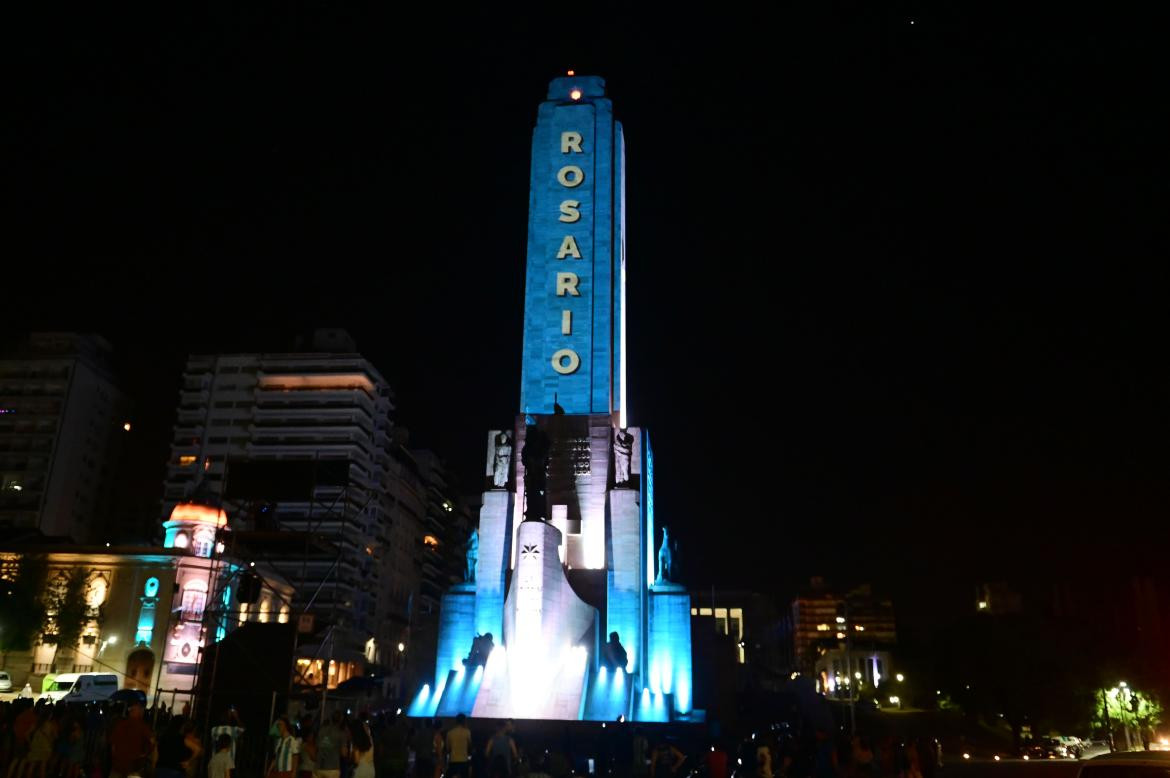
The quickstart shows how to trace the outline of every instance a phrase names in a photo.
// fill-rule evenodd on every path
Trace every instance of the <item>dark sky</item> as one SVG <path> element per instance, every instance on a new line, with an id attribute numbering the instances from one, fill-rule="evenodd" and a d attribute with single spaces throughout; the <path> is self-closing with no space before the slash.
<path id="1" fill-rule="evenodd" d="M 705 18 L 668 15 L 642 20 L 583 4 L 554 15 L 507 18 L 488 11 L 416 19 L 339 2 L 215 3 L 124 18 L 75 16 L 6 31 L 5 51 L 3 333 L 64 327 L 103 333 L 115 344 L 139 406 L 133 464 L 148 504 L 159 496 L 181 366 L 188 351 L 275 349 L 311 326 L 344 326 L 393 383 L 412 443 L 437 449 L 471 485 L 480 471 L 486 429 L 509 424 L 518 404 L 530 131 L 548 80 L 568 68 L 604 76 L 627 134 L 632 422 L 651 427 L 658 454 L 658 514 L 680 534 L 692 581 L 779 587 L 813 574 L 912 580 L 1155 566 L 1168 539 L 1167 213 L 1165 47 L 1156 22 L 1109 11 L 1027 18 L 1017 9 L 943 3 L 773 4 L 772 10 Z"/>

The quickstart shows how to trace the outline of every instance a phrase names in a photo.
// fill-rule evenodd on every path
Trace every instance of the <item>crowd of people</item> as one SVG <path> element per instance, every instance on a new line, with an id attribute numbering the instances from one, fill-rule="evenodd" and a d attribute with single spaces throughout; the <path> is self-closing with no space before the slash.
<path id="1" fill-rule="evenodd" d="M 843 738 L 821 731 L 807 735 L 786 726 L 773 726 L 744 738 L 711 738 L 703 727 L 660 725 L 648 727 L 622 722 L 573 727 L 527 726 L 521 735 L 511 719 L 485 730 L 486 722 L 476 720 L 474 732 L 463 714 L 450 721 L 410 719 L 399 714 L 351 715 L 338 710 L 324 717 L 278 718 L 267 731 L 249 732 L 232 709 L 211 727 L 203 727 L 185 711 L 144 710 L 143 706 L 71 705 L 21 700 L 0 703 L 0 778 L 376 778 L 569 778 L 573 775 L 630 778 L 933 778 L 942 763 L 938 742 L 930 738 L 904 741 L 889 737 L 873 742 L 863 737 Z"/>
<path id="2" fill-rule="evenodd" d="M 807 733 L 787 726 L 775 726 L 743 738 L 711 738 L 708 730 L 692 725 L 663 725 L 641 726 L 623 721 L 592 725 L 587 736 L 578 728 L 573 736 L 567 726 L 551 737 L 546 729 L 517 736 L 515 721 L 502 721 L 496 729 L 473 737 L 462 714 L 447 729 L 442 721 L 431 722 L 429 739 L 425 727 L 416 725 L 410 751 L 414 755 L 410 773 L 413 778 L 565 778 L 576 775 L 636 778 L 934 778 L 942 764 L 940 745 L 934 738 L 902 739 L 887 735 L 876 742 L 864 737 L 849 738 L 823 731 Z"/>

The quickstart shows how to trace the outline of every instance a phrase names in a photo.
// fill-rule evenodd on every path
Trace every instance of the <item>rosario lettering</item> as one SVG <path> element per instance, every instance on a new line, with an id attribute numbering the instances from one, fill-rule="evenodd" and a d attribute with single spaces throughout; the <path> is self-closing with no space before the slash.
<path id="1" fill-rule="evenodd" d="M 561 348 L 552 355 L 551 364 L 555 372 L 562 375 L 570 375 L 580 367 L 580 356 L 570 348 Z M 558 270 L 555 275 L 555 293 L 557 297 L 579 297 L 578 286 L 580 279 L 576 273 Z M 572 189 L 581 185 L 585 179 L 585 174 L 581 167 L 572 164 L 561 166 L 556 175 L 557 181 L 565 188 Z M 560 137 L 560 150 L 562 154 L 582 154 L 584 139 L 581 133 L 574 131 L 563 131 Z M 563 223 L 576 223 L 581 219 L 580 200 L 566 199 L 560 203 L 558 210 L 558 220 Z M 565 235 L 556 254 L 556 259 L 563 260 L 567 258 L 582 259 L 582 253 L 574 235 Z M 561 316 L 561 334 L 567 336 L 572 334 L 572 311 L 564 309 Z"/>

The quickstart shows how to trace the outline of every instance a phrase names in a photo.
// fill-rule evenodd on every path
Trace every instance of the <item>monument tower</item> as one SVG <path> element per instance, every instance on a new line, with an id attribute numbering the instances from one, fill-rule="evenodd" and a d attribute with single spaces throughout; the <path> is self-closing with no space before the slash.
<path id="1" fill-rule="evenodd" d="M 478 530 L 469 541 L 466 580 L 443 596 L 435 674 L 412 703 L 410 714 L 601 720 L 661 720 L 691 716 L 690 601 L 685 589 L 672 579 L 669 544 L 655 527 L 653 504 L 654 458 L 646 430 L 628 426 L 625 340 L 624 139 L 601 78 L 570 75 L 552 80 L 537 117 L 532 149 L 520 412 L 511 429 L 488 432 L 485 488 Z"/>

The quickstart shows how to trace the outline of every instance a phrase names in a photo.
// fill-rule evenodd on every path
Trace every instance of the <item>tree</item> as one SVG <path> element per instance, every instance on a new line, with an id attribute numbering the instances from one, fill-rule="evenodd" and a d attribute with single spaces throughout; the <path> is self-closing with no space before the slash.
<path id="1" fill-rule="evenodd" d="M 55 580 L 48 605 L 55 637 L 56 647 L 54 654 L 54 664 L 58 653 L 63 646 L 71 650 L 75 648 L 91 616 L 86 597 L 91 571 L 84 568 L 74 568 L 63 572 Z"/>
<path id="2" fill-rule="evenodd" d="M 1156 697 L 1150 694 L 1137 691 L 1131 687 L 1117 687 L 1107 690 L 1102 690 L 1097 696 L 1094 725 L 1105 727 L 1107 722 L 1112 727 L 1121 726 L 1128 739 L 1131 730 L 1146 731 L 1155 727 L 1161 723 L 1162 706 Z M 1106 719 L 1106 704 L 1108 715 Z"/>
<path id="3" fill-rule="evenodd" d="M 48 565 L 45 557 L 37 555 L 23 555 L 12 566 L 7 568 L 0 584 L 0 649 L 5 655 L 11 651 L 27 651 L 31 649 L 34 640 L 45 628 L 47 613 L 44 600 L 45 587 L 48 575 Z"/>

